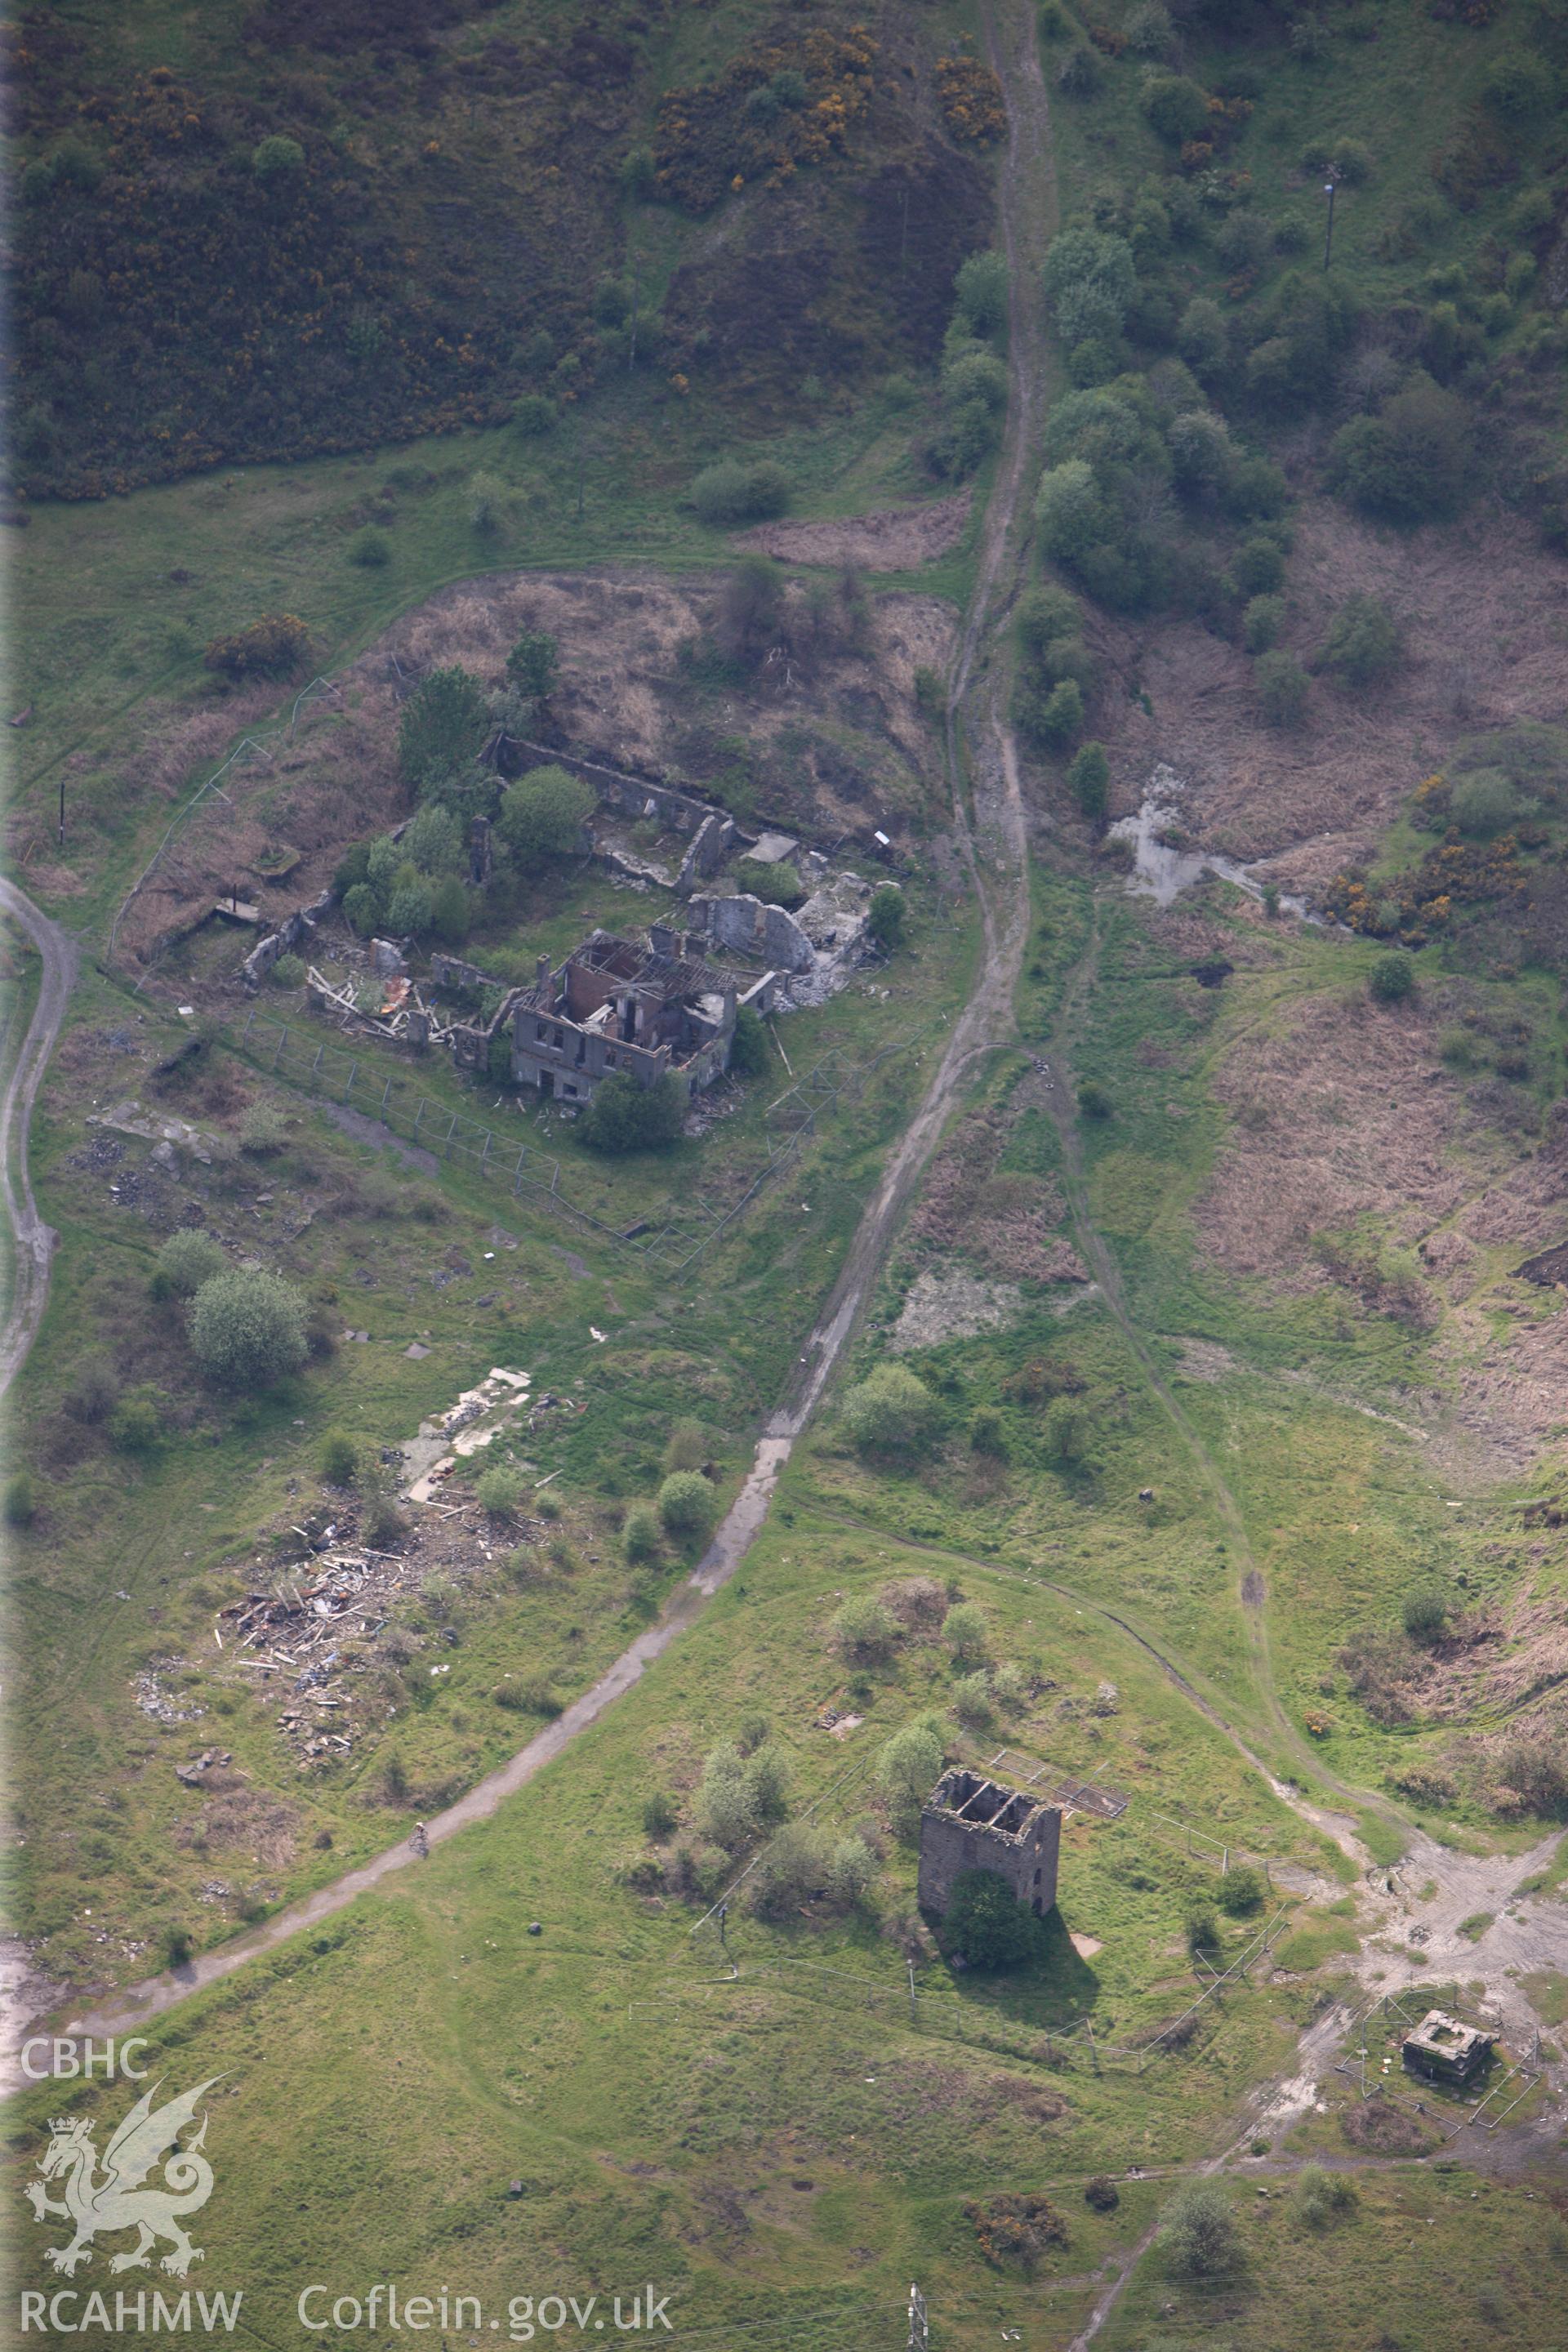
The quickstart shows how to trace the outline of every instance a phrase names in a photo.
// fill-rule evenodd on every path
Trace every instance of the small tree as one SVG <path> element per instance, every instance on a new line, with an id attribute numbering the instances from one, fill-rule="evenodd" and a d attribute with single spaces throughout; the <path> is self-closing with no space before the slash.
<path id="1" fill-rule="evenodd" d="M 304 173 L 306 158 L 303 148 L 298 141 L 285 135 L 274 134 L 263 139 L 252 152 L 252 168 L 256 177 L 265 184 L 281 183 L 299 178 Z"/>
<path id="2" fill-rule="evenodd" d="M 190 1311 L 189 1334 L 193 1351 L 204 1373 L 214 1385 L 231 1390 L 265 1390 L 300 1369 L 307 1357 L 306 1305 L 299 1291 L 278 1276 L 262 1270 L 236 1268 L 209 1278 L 196 1290 Z"/>
<path id="3" fill-rule="evenodd" d="M 527 393 L 520 398 L 513 410 L 512 420 L 515 429 L 523 439 L 539 439 L 552 431 L 558 420 L 558 411 L 555 403 L 546 395 L 537 393 Z"/>
<path id="4" fill-rule="evenodd" d="M 717 1515 L 719 1498 L 711 1484 L 699 1472 L 674 1472 L 662 1482 L 658 1497 L 658 1517 L 666 1531 L 681 1538 L 703 1538 L 710 1531 Z"/>
<path id="5" fill-rule="evenodd" d="M 863 1451 L 909 1451 L 928 1442 L 935 1431 L 941 1412 L 932 1392 L 904 1365 L 879 1363 L 863 1381 L 851 1388 L 844 1399 L 843 1415 L 855 1444 Z"/>
<path id="6" fill-rule="evenodd" d="M 1046 1445 L 1052 1457 L 1064 1465 L 1075 1465 L 1082 1459 L 1087 1446 L 1089 1431 L 1088 1418 L 1080 1407 L 1069 1397 L 1062 1396 L 1054 1400 L 1046 1417 L 1044 1432 Z"/>
<path id="7" fill-rule="evenodd" d="M 1396 950 L 1377 958 L 1368 976 L 1369 993 L 1380 1003 L 1392 1004 L 1406 1001 L 1415 994 L 1416 975 L 1414 959 L 1406 952 Z"/>
<path id="8" fill-rule="evenodd" d="M 398 754 L 400 767 L 406 782 L 422 793 L 473 761 L 484 745 L 490 725 L 486 697 L 478 678 L 458 664 L 431 672 L 419 685 L 404 706 L 399 726 Z"/>
<path id="9" fill-rule="evenodd" d="M 1280 594 L 1264 593 L 1249 597 L 1242 614 L 1243 646 L 1249 654 L 1258 655 L 1268 652 L 1274 646 L 1286 618 L 1286 601 Z"/>
<path id="10" fill-rule="evenodd" d="M 1417 1589 L 1405 1597 L 1402 1611 L 1402 1621 L 1406 1633 L 1411 1639 L 1425 1643 L 1432 1642 L 1445 1628 L 1448 1612 L 1448 1598 L 1440 1587 L 1428 1585 Z"/>
<path id="11" fill-rule="evenodd" d="M 533 702 L 546 700 L 554 689 L 558 679 L 558 641 L 553 635 L 542 631 L 523 631 L 506 657 L 506 675 L 517 691 Z"/>
<path id="12" fill-rule="evenodd" d="M 904 893 L 896 884 L 888 883 L 879 886 L 872 894 L 868 911 L 868 925 L 871 937 L 885 951 L 891 953 L 904 942 L 907 909 Z"/>
<path id="13" fill-rule="evenodd" d="M 1009 1460 L 1010 1450 L 1005 1422 L 1000 1411 L 992 1406 L 981 1406 L 972 1414 L 969 1428 L 969 1443 L 972 1451 L 983 1456 L 1003 1462 Z"/>
<path id="14" fill-rule="evenodd" d="M 691 500 L 700 520 L 712 527 L 774 518 L 786 510 L 792 495 L 789 478 L 781 467 L 770 459 L 748 463 L 725 458 L 703 469 L 692 482 Z"/>
<path id="15" fill-rule="evenodd" d="M 790 1770 L 788 1758 L 777 1742 L 767 1741 L 745 1759 L 742 1775 L 759 1821 L 766 1824 L 783 1818 L 786 1811 Z"/>
<path id="16" fill-rule="evenodd" d="M 1269 725 L 1281 729 L 1293 729 L 1300 724 L 1306 710 L 1309 683 L 1305 671 L 1289 653 L 1274 649 L 1260 656 L 1254 665 L 1254 679 L 1263 716 Z"/>
<path id="17" fill-rule="evenodd" d="M 642 1825 L 646 1835 L 656 1841 L 661 1841 L 670 1836 L 679 1825 L 679 1811 L 673 1801 L 664 1792 L 656 1792 L 646 1801 L 642 1811 Z"/>
<path id="18" fill-rule="evenodd" d="M 1239 2255 L 1239 2242 L 1228 2193 L 1214 2181 L 1196 2181 L 1181 2189 L 1167 2208 L 1159 2239 L 1171 2267 L 1192 2277 L 1212 2277 L 1232 2269 Z"/>
<path id="19" fill-rule="evenodd" d="M 180 1297 L 191 1297 L 205 1282 L 224 1272 L 228 1263 L 220 1245 L 206 1233 L 192 1228 L 182 1228 L 170 1234 L 158 1252 L 157 1270 L 172 1291 Z"/>
<path id="20" fill-rule="evenodd" d="M 878 1780 L 886 1795 L 895 1831 L 901 1836 L 912 1836 L 918 1831 L 921 1810 L 929 1798 L 942 1771 L 944 1755 L 942 1738 L 927 1718 L 905 1726 L 882 1747 L 877 1764 Z"/>
<path id="21" fill-rule="evenodd" d="M 31 1525 L 37 1514 L 37 1499 L 33 1478 L 25 1470 L 12 1475 L 5 1482 L 4 1492 L 4 1517 L 6 1524 L 15 1528 L 25 1528 Z"/>
<path id="22" fill-rule="evenodd" d="M 942 1637 L 954 1662 L 966 1666 L 976 1666 L 984 1664 L 989 1653 L 988 1623 L 984 1611 L 975 1603 L 960 1602 L 949 1610 L 943 1623 Z"/>
<path id="23" fill-rule="evenodd" d="M 1242 1916 L 1258 1910 L 1263 1904 L 1267 1891 L 1263 1873 L 1252 1865 L 1237 1864 L 1226 1871 L 1220 1880 L 1216 1895 L 1221 1906 L 1230 1916 Z"/>
<path id="24" fill-rule="evenodd" d="M 944 1938 L 976 1969 L 1008 1969 L 1025 1963 L 1038 1948 L 1038 1924 L 1026 1904 L 1016 1898 L 1005 1880 L 993 1871 L 973 1870 L 961 1873 L 954 1882 L 943 1921 Z"/>
<path id="25" fill-rule="evenodd" d="M 681 1139 L 687 1101 L 678 1081 L 668 1073 L 646 1087 L 626 1073 L 616 1073 L 602 1083 L 578 1129 L 584 1142 L 592 1149 L 613 1155 L 668 1148 Z"/>
<path id="26" fill-rule="evenodd" d="M 622 1531 L 622 1546 L 624 1556 L 630 1564 L 641 1565 L 656 1558 L 660 1547 L 660 1528 L 657 1511 L 646 1505 L 638 1505 L 628 1511 Z"/>
<path id="27" fill-rule="evenodd" d="M 731 1853 L 755 1834 L 758 1822 L 754 1798 L 745 1780 L 743 1759 L 733 1743 L 725 1742 L 711 1750 L 706 1760 L 697 1804 L 697 1825 L 701 1835 Z"/>
<path id="28" fill-rule="evenodd" d="M 1365 688 L 1394 672 L 1404 657 L 1401 635 L 1394 618 L 1383 600 L 1372 594 L 1356 594 L 1346 600 L 1332 620 L 1319 656 L 1319 667 L 1334 672 L 1342 681 L 1355 688 Z"/>
<path id="29" fill-rule="evenodd" d="M 583 824 L 596 803 L 591 786 L 559 765 L 552 764 L 535 768 L 505 790 L 496 829 L 522 871 L 531 873 L 549 859 L 571 856 L 580 845 Z"/>
<path id="30" fill-rule="evenodd" d="M 842 1603 L 832 1620 L 832 1635 L 837 1647 L 848 1662 L 861 1665 L 887 1657 L 896 1640 L 897 1627 L 886 1610 L 870 1595 L 853 1594 Z"/>
<path id="31" fill-rule="evenodd" d="M 475 1493 L 482 1507 L 494 1517 L 510 1517 L 516 1511 L 525 1493 L 525 1481 L 521 1472 L 510 1465 L 497 1464 L 483 1472 L 476 1481 Z"/>
<path id="32" fill-rule="evenodd" d="M 861 1838 L 850 1836 L 836 1841 L 827 1853 L 825 1885 L 829 1899 L 845 1909 L 852 1906 L 864 1897 L 875 1875 L 877 1862 Z"/>
<path id="33" fill-rule="evenodd" d="M 1068 780 L 1083 814 L 1092 822 L 1100 823 L 1106 814 L 1110 771 L 1108 758 L 1102 743 L 1091 740 L 1081 745 L 1068 766 Z"/>

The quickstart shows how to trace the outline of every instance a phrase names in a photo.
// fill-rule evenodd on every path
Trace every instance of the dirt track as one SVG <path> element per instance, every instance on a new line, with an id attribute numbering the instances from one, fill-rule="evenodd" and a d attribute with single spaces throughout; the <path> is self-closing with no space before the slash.
<path id="1" fill-rule="evenodd" d="M 78 951 L 66 933 L 40 912 L 16 885 L 0 878 L 0 907 L 30 938 L 42 958 L 42 973 L 38 999 L 0 1102 L 0 1205 L 13 1241 L 14 1266 L 11 1294 L 0 1335 L 0 1394 L 4 1393 L 26 1360 L 40 1324 L 47 1301 L 50 1265 L 58 1237 L 40 1217 L 31 1185 L 28 1160 L 31 1115 L 37 1093 L 58 1037 L 79 964 Z"/>
<path id="2" fill-rule="evenodd" d="M 1013 1037 L 1013 1003 L 1029 919 L 1024 814 L 1015 747 L 995 680 L 973 681 L 981 654 L 1005 605 L 1019 549 L 1023 488 L 1044 391 L 1042 336 L 1033 293 L 1052 222 L 1048 119 L 1031 22 L 1020 11 L 1007 29 L 1007 55 L 988 16 L 992 58 L 1009 89 L 1011 134 L 1003 220 L 1013 275 L 1011 361 L 1014 382 L 1005 440 L 984 527 L 978 579 L 950 682 L 947 745 L 955 826 L 979 891 L 986 949 L 975 992 L 956 1021 L 925 1098 L 892 1154 L 785 1393 L 763 1431 L 746 1482 L 700 1563 L 656 1624 L 638 1637 L 597 1682 L 515 1756 L 424 1826 L 429 1847 L 495 1812 L 634 1685 L 736 1571 L 765 1518 L 775 1482 L 849 1340 L 912 1192 L 978 1058 Z M 261 1926 L 185 1966 L 139 1983 L 89 2012 L 74 2014 L 66 2032 L 97 2038 L 143 2023 L 347 1905 L 419 1857 L 406 1840 L 277 1913 Z M 975 742 L 973 828 L 965 807 L 962 730 Z M 8 2052 L 0 2090 L 19 2082 Z"/>

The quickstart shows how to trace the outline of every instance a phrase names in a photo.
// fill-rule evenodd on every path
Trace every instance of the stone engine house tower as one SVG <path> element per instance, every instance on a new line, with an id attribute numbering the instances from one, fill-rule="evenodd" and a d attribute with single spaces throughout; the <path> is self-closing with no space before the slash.
<path id="1" fill-rule="evenodd" d="M 917 1900 L 921 1910 L 938 1917 L 946 1912 L 955 1880 L 967 1870 L 987 1870 L 1002 1877 L 1017 1900 L 1026 1903 L 1037 1917 L 1049 1911 L 1056 1904 L 1061 1810 L 961 1767 L 945 1771 L 921 1812 Z"/>

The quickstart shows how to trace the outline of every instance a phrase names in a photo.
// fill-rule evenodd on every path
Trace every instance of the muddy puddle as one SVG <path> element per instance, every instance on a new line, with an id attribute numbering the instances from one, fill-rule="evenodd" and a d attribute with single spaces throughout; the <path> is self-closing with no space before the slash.
<path id="1" fill-rule="evenodd" d="M 1187 787 L 1173 770 L 1163 763 L 1155 767 L 1138 813 L 1117 821 L 1108 828 L 1108 837 L 1129 842 L 1134 856 L 1127 878 L 1127 887 L 1133 895 L 1151 896 L 1161 908 L 1170 907 L 1178 896 L 1208 877 L 1218 877 L 1261 902 L 1265 888 L 1255 869 L 1215 852 L 1188 849 L 1174 845 L 1168 836 L 1182 830 L 1182 802 Z M 1309 921 L 1319 922 L 1300 896 L 1280 894 L 1280 909 Z"/>

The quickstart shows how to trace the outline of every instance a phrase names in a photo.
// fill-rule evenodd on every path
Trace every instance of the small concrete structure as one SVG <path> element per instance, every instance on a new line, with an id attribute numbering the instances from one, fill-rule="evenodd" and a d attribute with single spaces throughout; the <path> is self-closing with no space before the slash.
<path id="1" fill-rule="evenodd" d="M 1056 1904 L 1061 1810 L 963 1768 L 953 1768 L 942 1775 L 921 1813 L 917 1898 L 921 1910 L 936 1917 L 946 1913 L 955 1880 L 966 1871 L 987 1870 L 1002 1877 L 1016 1899 L 1026 1903 L 1037 1917 Z"/>
<path id="2" fill-rule="evenodd" d="M 1401 2051 L 1405 2065 L 1429 2077 L 1465 2084 L 1476 2074 L 1492 2050 L 1496 2037 L 1434 2008 L 1405 2039 Z"/>

